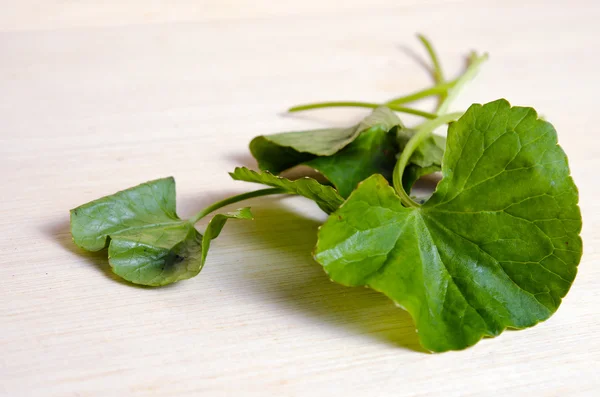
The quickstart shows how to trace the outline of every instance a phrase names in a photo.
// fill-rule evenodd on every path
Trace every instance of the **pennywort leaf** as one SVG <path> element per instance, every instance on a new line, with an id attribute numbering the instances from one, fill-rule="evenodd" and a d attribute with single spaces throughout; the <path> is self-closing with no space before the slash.
<path id="1" fill-rule="evenodd" d="M 379 107 L 357 125 L 347 128 L 335 128 L 290 132 L 259 136 L 253 139 L 250 144 L 250 151 L 258 162 L 259 168 L 277 174 L 287 169 L 319 156 L 332 156 L 351 143 L 362 133 L 371 129 L 388 131 L 397 126 L 402 126 L 400 119 L 387 107 Z"/>
<path id="2" fill-rule="evenodd" d="M 175 182 L 173 178 L 165 178 L 146 183 L 91 202 L 71 210 L 71 232 L 75 243 L 80 247 L 89 251 L 98 251 L 108 246 L 109 263 L 114 273 L 133 283 L 151 286 L 159 286 L 190 278 L 198 274 L 202 268 L 210 245 L 210 241 L 218 236 L 228 218 L 251 219 L 252 215 L 247 207 L 230 213 L 216 215 L 208 224 L 205 234 L 201 235 L 191 222 L 180 219 L 176 214 L 175 195 Z"/>
<path id="3" fill-rule="evenodd" d="M 578 192 L 570 176 L 566 156 L 557 143 L 556 132 L 550 124 L 537 118 L 536 112 L 531 108 L 511 107 L 504 99 L 484 105 L 474 105 L 456 122 L 450 125 L 442 167 L 443 178 L 432 197 L 422 206 L 406 208 L 385 178 L 375 175 L 362 182 L 349 198 L 321 227 L 314 258 L 322 264 L 332 280 L 350 286 L 365 285 L 383 293 L 408 311 L 414 318 L 422 345 L 432 351 L 463 349 L 474 344 L 484 336 L 496 336 L 508 327 L 525 328 L 547 319 L 558 307 L 574 280 L 582 252 L 580 211 L 578 205 Z"/>
<path id="4" fill-rule="evenodd" d="M 342 197 L 347 197 L 361 181 L 374 174 L 380 174 L 391 181 L 398 151 L 398 145 L 396 139 L 396 127 L 388 130 L 386 126 L 378 126 L 367 130 L 346 147 L 332 156 L 321 156 L 305 162 L 304 164 L 318 171 L 334 185 Z"/>
<path id="5" fill-rule="evenodd" d="M 323 174 L 336 188 L 342 197 L 347 197 L 360 181 L 377 172 L 391 179 L 398 149 L 396 137 L 397 130 L 405 128 L 399 118 L 386 107 L 380 107 L 356 126 L 344 129 L 333 129 L 286 133 L 257 137 L 250 143 L 250 148 L 261 169 L 276 174 L 294 166 L 301 164 L 309 166 Z"/>
<path id="6" fill-rule="evenodd" d="M 273 175 L 267 171 L 261 172 L 252 171 L 244 167 L 238 167 L 229 175 L 235 180 L 259 183 L 281 189 L 288 193 L 297 194 L 315 201 L 320 208 L 325 212 L 329 214 L 336 210 L 342 203 L 345 200 L 338 194 L 336 190 L 329 186 L 323 185 L 314 179 L 306 177 L 293 181 L 285 178 Z"/>

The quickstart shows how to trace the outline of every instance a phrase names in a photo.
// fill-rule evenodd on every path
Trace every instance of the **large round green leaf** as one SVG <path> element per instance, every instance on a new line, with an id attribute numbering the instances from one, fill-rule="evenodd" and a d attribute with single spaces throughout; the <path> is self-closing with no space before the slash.
<path id="1" fill-rule="evenodd" d="M 538 119 L 534 109 L 510 106 L 504 99 L 484 105 L 472 105 L 460 120 L 450 126 L 442 167 L 443 178 L 430 200 L 419 208 L 406 208 L 383 177 L 375 175 L 364 181 L 320 229 L 315 257 L 334 281 L 351 286 L 366 285 L 385 294 L 408 311 L 414 318 L 422 345 L 433 352 L 460 349 L 473 345 L 484 336 L 495 336 L 507 328 L 525 328 L 544 320 L 556 311 L 574 280 L 582 252 L 580 235 L 581 223 L 577 189 L 570 176 L 566 156 L 557 143 L 556 133 L 551 124 Z"/>

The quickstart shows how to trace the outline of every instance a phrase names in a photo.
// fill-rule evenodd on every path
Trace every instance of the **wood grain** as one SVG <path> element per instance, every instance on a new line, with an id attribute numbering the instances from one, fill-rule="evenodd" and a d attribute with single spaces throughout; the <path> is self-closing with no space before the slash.
<path id="1" fill-rule="evenodd" d="M 600 8 L 598 1 L 417 1 L 185 2 L 137 1 L 100 3 L 87 1 L 5 2 L 0 18 L 0 164 L 2 175 L 0 230 L 0 394 L 6 396 L 172 396 L 471 395 L 592 395 L 599 390 L 600 322 L 599 197 L 600 137 L 597 132 Z M 317 227 L 325 218 L 315 205 L 300 198 L 263 198 L 250 201 L 257 221 L 229 223 L 215 242 L 203 272 L 194 279 L 161 289 L 134 288 L 112 277 L 104 254 L 86 254 L 72 244 L 68 228 L 68 209 L 149 179 L 172 175 L 177 179 L 179 213 L 186 216 L 215 200 L 256 187 L 229 179 L 226 173 L 238 165 L 256 166 L 246 147 L 255 134 L 349 124 L 366 114 L 357 110 L 322 110 L 291 117 L 280 114 L 291 104 L 334 98 L 379 101 L 429 85 L 429 76 L 412 57 L 425 55 L 413 34 L 425 32 L 436 44 L 449 75 L 458 72 L 469 49 L 488 51 L 492 57 L 479 76 L 462 94 L 455 109 L 505 96 L 514 105 L 533 105 L 559 130 L 559 140 L 568 155 L 574 179 L 580 188 L 585 252 L 576 281 L 558 312 L 550 320 L 529 330 L 505 333 L 461 352 L 434 355 L 421 352 L 410 317 L 382 296 L 366 289 L 347 288 L 331 283 L 310 255 Z"/>

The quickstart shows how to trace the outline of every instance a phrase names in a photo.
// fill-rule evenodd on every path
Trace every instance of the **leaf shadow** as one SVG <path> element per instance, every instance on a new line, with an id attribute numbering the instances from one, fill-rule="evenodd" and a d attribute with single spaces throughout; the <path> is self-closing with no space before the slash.
<path id="1" fill-rule="evenodd" d="M 226 155 L 227 160 L 231 160 L 234 164 L 235 167 L 244 167 L 248 168 L 253 169 L 257 168 L 257 163 L 255 159 L 246 151 L 244 152 L 233 153 Z"/>
<path id="2" fill-rule="evenodd" d="M 429 199 L 436 189 L 438 185 L 442 178 L 441 172 L 435 172 L 437 173 L 428 174 L 423 176 L 416 181 L 412 187 L 410 192 L 411 196 L 414 196 L 420 199 L 425 201 Z"/>
<path id="3" fill-rule="evenodd" d="M 412 351 L 427 352 L 420 346 L 410 314 L 394 306 L 390 300 L 381 294 L 365 288 L 350 288 L 331 282 L 320 265 L 313 260 L 311 252 L 316 242 L 317 230 L 323 219 L 312 219 L 287 206 L 285 201 L 299 198 L 264 197 L 250 202 L 255 218 L 253 222 L 235 222 L 236 226 L 228 233 L 228 227 L 224 229 L 225 238 L 233 239 L 237 247 L 253 247 L 244 256 L 250 259 L 249 253 L 259 253 L 260 257 L 248 261 L 229 275 L 234 287 L 254 298 L 264 300 L 267 305 L 283 305 L 293 315 L 304 316 L 319 324 L 337 328 L 346 328 L 351 338 L 360 335 Z M 56 241 L 64 250 L 83 258 L 104 276 L 123 285 L 144 289 L 155 288 L 136 285 L 123 280 L 112 272 L 108 261 L 106 249 L 96 252 L 88 252 L 76 246 L 71 239 L 69 220 L 65 218 L 45 224 L 42 228 L 44 233 Z M 186 197 L 179 200 L 178 207 L 199 207 L 198 198 Z M 223 194 L 218 197 L 204 197 L 202 201 L 208 201 L 227 195 Z M 159 288 L 177 288 L 180 284 L 176 283 Z M 205 222 L 198 224 L 200 230 Z M 274 261 L 263 261 L 271 257 Z"/>
<path id="4" fill-rule="evenodd" d="M 83 258 L 94 268 L 98 270 L 101 274 L 110 279 L 121 284 L 131 286 L 143 288 L 145 287 L 130 283 L 113 273 L 108 262 L 107 249 L 95 252 L 89 252 L 78 247 L 72 240 L 70 232 L 70 224 L 68 218 L 51 222 L 43 226 L 42 231 L 48 236 L 56 241 L 64 250 Z"/>
<path id="5" fill-rule="evenodd" d="M 434 73 L 431 66 L 427 62 L 427 61 L 412 48 L 406 45 L 398 45 L 396 48 L 410 58 L 426 71 L 433 78 Z"/>
<path id="6" fill-rule="evenodd" d="M 244 265 L 230 275 L 236 288 L 252 296 L 264 299 L 265 304 L 273 304 L 282 305 L 289 309 L 290 315 L 296 313 L 309 318 L 319 324 L 339 328 L 346 328 L 352 337 L 360 335 L 412 351 L 427 352 L 420 345 L 412 319 L 407 312 L 398 308 L 384 295 L 366 288 L 346 287 L 331 281 L 318 263 L 313 260 L 311 253 L 316 242 L 318 228 L 322 221 L 308 218 L 287 207 L 283 201 L 275 198 L 263 198 L 258 206 L 253 204 L 254 222 L 241 222 L 236 225 L 236 245 L 253 247 L 252 253 L 259 256 L 254 260 L 247 259 Z"/>

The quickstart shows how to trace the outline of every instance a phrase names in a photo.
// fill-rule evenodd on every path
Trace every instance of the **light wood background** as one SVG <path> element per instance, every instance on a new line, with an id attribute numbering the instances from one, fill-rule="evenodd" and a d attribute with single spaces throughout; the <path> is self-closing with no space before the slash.
<path id="1" fill-rule="evenodd" d="M 599 391 L 600 329 L 599 202 L 600 133 L 598 129 L 600 81 L 600 4 L 596 1 L 419 1 L 415 0 L 279 1 L 4 1 L 0 8 L 0 308 L 0 394 L 4 396 L 316 396 L 593 395 Z M 437 47 L 449 74 L 459 72 L 468 50 L 488 51 L 491 57 L 476 80 L 464 91 L 454 109 L 503 97 L 515 104 L 533 106 L 556 126 L 580 191 L 585 252 L 576 281 L 558 312 L 550 320 L 529 330 L 501 334 L 464 351 L 434 355 L 421 352 L 411 319 L 383 296 L 365 289 L 347 288 L 331 283 L 310 255 L 317 227 L 325 218 L 315 205 L 300 198 L 265 198 L 252 200 L 256 221 L 229 223 L 209 254 L 207 265 L 197 278 L 161 289 L 134 288 L 112 277 L 105 254 L 89 255 L 74 247 L 68 231 L 68 209 L 147 180 L 172 175 L 177 179 L 179 214 L 186 217 L 214 200 L 258 187 L 230 180 L 226 173 L 238 165 L 256 166 L 246 147 L 252 136 L 265 133 L 351 124 L 366 114 L 352 109 L 311 112 L 293 117 L 281 115 L 288 106 L 302 102 L 329 99 L 383 100 L 427 86 L 431 79 L 414 58 L 425 55 L 414 36 L 417 31 L 427 34 Z"/>

